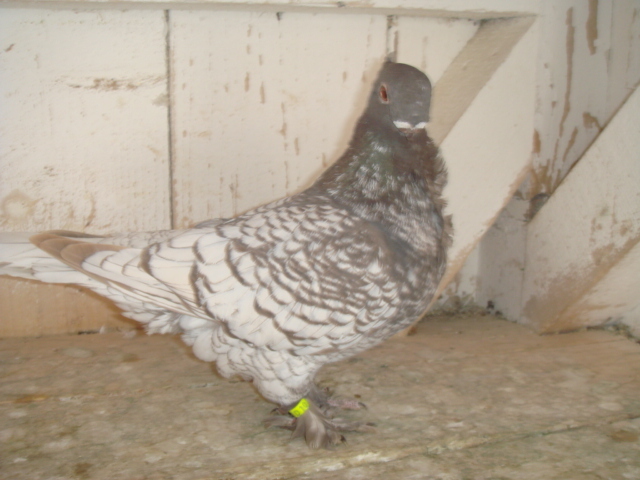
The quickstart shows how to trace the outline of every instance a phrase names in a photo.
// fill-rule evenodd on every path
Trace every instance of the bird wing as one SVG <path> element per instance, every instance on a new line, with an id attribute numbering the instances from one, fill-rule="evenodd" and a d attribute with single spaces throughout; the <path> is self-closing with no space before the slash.
<path id="1" fill-rule="evenodd" d="M 195 237 L 189 232 L 150 248 L 146 262 L 148 272 L 182 298 L 186 296 L 213 318 L 225 325 L 227 334 L 257 346 L 266 346 L 275 350 L 291 349 L 300 354 L 328 353 L 357 343 L 361 336 L 394 314 L 397 308 L 397 283 L 393 277 L 393 255 L 382 233 L 373 225 L 350 215 L 348 211 L 326 202 L 299 202 L 291 201 L 263 207 L 224 223 Z M 195 253 L 195 266 L 187 273 L 180 264 L 191 260 Z M 190 297 L 195 289 L 197 299 Z"/>
<path id="2" fill-rule="evenodd" d="M 169 314 L 204 315 L 194 304 L 195 292 L 183 288 L 180 295 L 148 273 L 144 261 L 149 246 L 168 241 L 184 232 L 200 233 L 202 229 L 221 223 L 224 219 L 214 219 L 203 223 L 190 230 L 167 230 L 125 233 L 104 237 L 63 230 L 50 231 L 30 236 L 30 243 L 26 243 L 21 237 L 15 243 L 25 251 L 23 264 L 18 264 L 15 269 L 23 272 L 21 276 L 56 283 L 71 283 L 89 288 L 115 302 L 129 318 L 145 323 L 163 318 L 165 324 L 179 318 Z M 194 262 L 193 258 L 184 263 L 172 258 L 172 267 L 188 271 Z M 40 256 L 33 252 L 33 245 L 47 253 L 52 257 Z M 152 330 L 165 332 L 176 330 L 162 325 Z M 16 263 L 17 254 L 13 254 L 12 262 Z M 64 263 L 55 262 L 51 257 Z"/>
<path id="3" fill-rule="evenodd" d="M 394 273 L 395 255 L 384 234 L 374 225 L 364 221 L 328 201 L 311 201 L 290 196 L 290 201 L 282 201 L 261 207 L 240 217 L 189 230 L 127 240 L 122 237 L 113 237 L 115 245 L 89 242 L 76 237 L 45 233 L 32 237 L 32 241 L 41 249 L 98 282 L 87 282 L 91 288 L 114 301 L 132 318 L 148 323 L 156 319 L 154 331 L 173 329 L 179 322 L 183 331 L 193 325 L 200 329 L 203 324 L 197 318 L 223 325 L 226 333 L 251 344 L 277 350 L 290 349 L 299 354 L 324 354 L 347 349 L 395 314 L 399 308 L 398 291 L 399 282 Z M 164 240 L 143 248 L 123 246 L 129 244 L 138 245 L 153 237 Z M 187 316 L 194 321 L 179 321 Z"/>
<path id="4" fill-rule="evenodd" d="M 145 249 L 98 243 L 92 243 L 105 240 L 98 237 L 89 237 L 71 232 L 56 231 L 38 234 L 31 237 L 31 242 L 44 251 L 73 269 L 65 272 L 63 267 L 35 267 L 39 270 L 36 278 L 59 277 L 67 283 L 73 283 L 84 286 L 113 301 L 131 318 L 146 323 L 159 316 L 163 316 L 168 320 L 173 318 L 166 313 L 190 315 L 192 314 L 181 297 L 145 271 L 141 260 Z M 124 236 L 111 238 L 125 244 Z M 70 276 L 74 271 L 78 271 L 80 275 Z M 163 330 L 175 330 L 172 325 Z"/>

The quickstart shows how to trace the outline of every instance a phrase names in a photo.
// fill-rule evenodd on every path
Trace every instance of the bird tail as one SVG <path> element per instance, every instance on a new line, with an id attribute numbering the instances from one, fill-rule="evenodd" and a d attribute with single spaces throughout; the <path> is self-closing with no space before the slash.
<path id="1" fill-rule="evenodd" d="M 176 333 L 182 331 L 186 342 L 191 345 L 196 341 L 200 333 L 211 329 L 211 322 L 195 316 L 179 296 L 167 286 L 145 271 L 141 263 L 142 247 L 174 236 L 181 232 L 171 231 L 145 232 L 104 237 L 100 237 L 66 231 L 52 231 L 38 234 L 0 232 L 0 274 L 52 283 L 72 284 L 87 288 L 112 301 L 123 310 L 123 315 L 144 324 L 149 333 Z M 189 300 L 195 309 L 196 298 Z"/>
<path id="2" fill-rule="evenodd" d="M 0 232 L 0 275 L 7 275 L 30 279 L 34 279 L 32 268 L 34 250 L 38 250 L 28 240 L 30 234 L 26 233 Z"/>
<path id="3" fill-rule="evenodd" d="M 85 285 L 88 279 L 85 275 L 39 248 L 32 241 L 34 233 L 22 232 L 0 232 L 0 275 L 5 275 L 51 283 L 69 283 Z M 99 237 L 88 236 L 82 240 L 91 241 L 97 241 Z M 78 236 L 70 232 L 63 232 L 72 236 Z"/>

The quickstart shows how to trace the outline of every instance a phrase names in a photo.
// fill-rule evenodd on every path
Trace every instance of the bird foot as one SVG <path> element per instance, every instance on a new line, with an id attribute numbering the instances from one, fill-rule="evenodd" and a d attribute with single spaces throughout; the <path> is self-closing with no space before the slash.
<path id="1" fill-rule="evenodd" d="M 345 437 L 340 432 L 350 431 L 351 432 L 373 433 L 377 431 L 372 423 L 350 422 L 340 418 L 330 418 L 324 413 L 311 401 L 307 401 L 307 410 L 297 417 L 282 413 L 292 411 L 282 407 L 273 410 L 276 415 L 264 420 L 265 427 L 277 427 L 293 430 L 291 438 L 303 437 L 310 448 L 328 447 L 346 442 Z"/>
<path id="2" fill-rule="evenodd" d="M 335 408 L 343 410 L 353 410 L 368 409 L 367 405 L 354 398 L 339 396 L 332 396 L 328 389 L 319 389 L 315 391 L 312 391 L 309 396 L 318 407 L 326 414 Z M 288 415 L 289 410 L 286 406 L 282 406 L 273 409 L 271 413 L 278 415 Z"/>

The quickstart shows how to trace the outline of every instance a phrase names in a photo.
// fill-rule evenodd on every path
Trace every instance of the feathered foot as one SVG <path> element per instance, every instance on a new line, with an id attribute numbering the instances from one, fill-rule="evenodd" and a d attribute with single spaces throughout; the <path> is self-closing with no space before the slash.
<path id="1" fill-rule="evenodd" d="M 375 432 L 373 425 L 359 422 L 350 422 L 337 418 L 330 418 L 310 400 L 304 398 L 292 408 L 283 407 L 275 410 L 279 415 L 268 418 L 265 422 L 265 427 L 278 427 L 293 430 L 291 438 L 303 437 L 310 448 L 324 448 L 346 442 L 345 437 L 338 432 L 344 431 L 367 432 Z M 289 415 L 285 415 L 288 411 Z"/>

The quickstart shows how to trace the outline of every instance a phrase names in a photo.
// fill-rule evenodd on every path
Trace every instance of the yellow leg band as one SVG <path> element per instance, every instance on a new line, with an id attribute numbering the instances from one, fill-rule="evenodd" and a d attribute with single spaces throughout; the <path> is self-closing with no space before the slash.
<path id="1" fill-rule="evenodd" d="M 304 398 L 302 398 L 293 408 L 288 411 L 290 412 L 293 416 L 297 418 L 301 416 L 308 410 L 310 406 L 308 401 Z"/>

